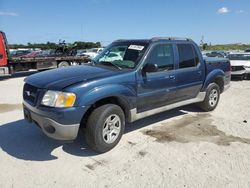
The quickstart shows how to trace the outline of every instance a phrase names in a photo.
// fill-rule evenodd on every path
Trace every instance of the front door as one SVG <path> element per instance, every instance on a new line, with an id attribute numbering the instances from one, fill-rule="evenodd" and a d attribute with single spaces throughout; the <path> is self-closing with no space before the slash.
<path id="1" fill-rule="evenodd" d="M 138 85 L 137 112 L 141 112 L 149 110 L 169 104 L 173 101 L 175 94 L 175 79 L 176 81 L 175 74 L 175 59 L 173 45 L 168 43 L 160 43 L 162 44 L 157 44 L 152 47 L 144 63 L 144 68 L 148 64 L 154 64 L 158 67 L 156 71 L 152 72 L 146 72 L 142 69 L 139 73 L 137 81 Z"/>

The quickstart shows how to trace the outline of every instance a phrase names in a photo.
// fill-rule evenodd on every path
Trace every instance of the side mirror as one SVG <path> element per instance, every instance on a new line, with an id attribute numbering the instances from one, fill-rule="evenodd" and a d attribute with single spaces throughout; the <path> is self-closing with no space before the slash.
<path id="1" fill-rule="evenodd" d="M 155 64 L 146 64 L 143 68 L 143 72 L 148 73 L 153 72 L 157 72 L 158 70 L 158 66 Z"/>

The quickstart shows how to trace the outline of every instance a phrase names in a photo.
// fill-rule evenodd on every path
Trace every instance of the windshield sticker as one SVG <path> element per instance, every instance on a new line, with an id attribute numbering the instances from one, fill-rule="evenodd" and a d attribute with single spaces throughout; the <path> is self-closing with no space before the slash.
<path id="1" fill-rule="evenodd" d="M 136 45 L 131 45 L 127 48 L 129 49 L 141 51 L 144 49 L 144 46 Z"/>

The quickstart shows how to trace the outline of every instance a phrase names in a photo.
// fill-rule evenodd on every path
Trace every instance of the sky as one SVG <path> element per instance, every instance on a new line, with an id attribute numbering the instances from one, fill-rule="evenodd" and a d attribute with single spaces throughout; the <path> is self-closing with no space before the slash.
<path id="1" fill-rule="evenodd" d="M 142 39 L 156 37 L 188 37 L 199 43 L 203 35 L 205 42 L 214 44 L 237 43 L 250 43 L 250 0 L 38 0 L 0 0 L 0 30 L 5 31 L 9 43 L 20 43 L 25 44 L 29 42 L 33 43 L 48 42 L 58 42 L 59 39 L 63 39 L 67 42 L 80 41 L 100 41 L 104 46 L 116 39 Z"/>

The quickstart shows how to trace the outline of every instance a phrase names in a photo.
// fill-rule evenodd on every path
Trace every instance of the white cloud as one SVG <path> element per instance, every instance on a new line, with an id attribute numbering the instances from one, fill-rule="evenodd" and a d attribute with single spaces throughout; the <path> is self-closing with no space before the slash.
<path id="1" fill-rule="evenodd" d="M 18 14 L 14 12 L 8 12 L 0 11 L 0 16 L 18 16 Z"/>
<path id="2" fill-rule="evenodd" d="M 225 14 L 229 12 L 229 9 L 227 7 L 223 7 L 217 10 L 219 11 L 216 11 L 220 14 Z"/>

